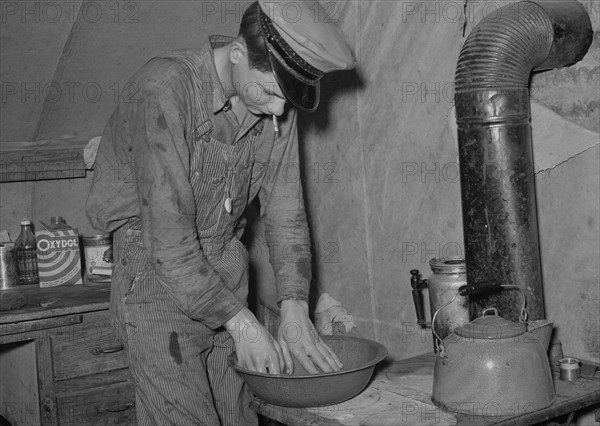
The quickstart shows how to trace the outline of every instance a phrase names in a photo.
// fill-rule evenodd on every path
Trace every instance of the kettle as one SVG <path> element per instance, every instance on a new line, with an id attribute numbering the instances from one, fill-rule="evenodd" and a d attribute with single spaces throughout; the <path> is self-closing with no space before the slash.
<path id="1" fill-rule="evenodd" d="M 494 307 L 483 311 L 482 316 L 454 329 L 452 333 L 442 340 L 436 332 L 434 320 L 433 332 L 436 338 L 435 349 L 436 354 L 432 400 L 435 405 L 449 411 L 482 416 L 513 416 L 541 409 L 551 404 L 555 398 L 555 392 L 549 360 L 547 354 L 553 323 L 547 320 L 527 321 L 525 296 L 518 286 L 511 285 L 488 284 L 483 286 L 464 286 L 458 289 L 461 296 L 470 295 L 496 288 L 513 288 L 521 292 L 523 300 L 519 322 L 513 322 L 500 317 Z M 436 313 L 445 308 L 441 306 Z"/>

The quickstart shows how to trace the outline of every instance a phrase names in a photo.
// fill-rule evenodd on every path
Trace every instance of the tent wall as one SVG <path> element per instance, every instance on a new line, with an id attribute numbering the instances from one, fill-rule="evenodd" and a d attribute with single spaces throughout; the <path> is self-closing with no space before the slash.
<path id="1" fill-rule="evenodd" d="M 299 172 L 304 181 L 314 251 L 314 294 L 327 291 L 353 315 L 361 334 L 384 343 L 394 357 L 400 358 L 432 350 L 431 333 L 417 328 L 411 295 L 409 269 L 418 269 L 427 277 L 430 258 L 462 255 L 463 242 L 457 152 L 452 119 L 453 79 L 457 58 L 465 36 L 483 14 L 490 14 L 506 2 L 462 2 L 371 1 L 328 1 L 328 8 L 352 44 L 359 66 L 356 71 L 326 78 L 323 83 L 324 102 L 315 114 L 300 116 L 303 164 Z M 98 135 L 115 106 L 113 92 L 145 60 L 166 49 L 197 45 L 208 33 L 234 34 L 241 15 L 227 6 L 236 2 L 143 2 L 136 3 L 136 22 L 124 22 L 125 10 L 116 21 L 107 1 L 104 19 L 95 23 L 80 19 L 67 26 L 16 22 L 2 28 L 2 81 L 14 83 L 56 82 L 61 88 L 76 83 L 91 90 L 85 96 L 76 91 L 73 102 L 64 96 L 56 102 L 37 101 L 18 88 L 18 95 L 2 94 L 2 140 Z M 536 174 L 546 313 L 555 322 L 565 353 L 600 361 L 599 286 L 599 146 L 573 153 Z M 589 54 L 574 67 L 537 74 L 532 79 L 532 102 L 558 113 L 561 120 L 596 133 L 600 132 L 599 79 L 600 3 L 590 0 L 582 2 L 591 14 L 595 36 Z M 82 210 L 90 180 L 99 177 L 90 172 L 85 179 L 0 184 L 2 228 L 17 236 L 19 217 L 30 216 L 36 221 L 60 214 L 84 233 L 92 232 Z M 272 279 L 268 273 L 266 251 L 257 234 L 252 256 L 264 297 L 272 297 Z M 95 83 L 103 89 L 102 97 L 95 102 L 92 91 Z M 533 139 L 538 153 L 544 151 L 547 141 Z M 573 144 L 571 137 L 564 137 L 563 144 Z"/>

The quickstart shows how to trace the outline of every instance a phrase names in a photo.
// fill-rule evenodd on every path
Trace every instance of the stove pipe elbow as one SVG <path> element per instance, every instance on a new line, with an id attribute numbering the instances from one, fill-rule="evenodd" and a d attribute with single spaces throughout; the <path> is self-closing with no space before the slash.
<path id="1" fill-rule="evenodd" d="M 531 140 L 529 94 L 528 86 L 531 72 L 572 65 L 584 57 L 592 41 L 593 34 L 589 15 L 583 6 L 574 0 L 541 0 L 514 3 L 501 8 L 481 21 L 468 36 L 459 56 L 455 78 L 455 99 L 461 181 L 461 194 L 467 276 L 467 283 L 474 284 L 495 281 L 518 286 L 526 295 L 530 319 L 541 319 L 545 317 L 544 311 L 533 162 Z M 519 294 L 504 290 L 500 295 L 471 297 L 471 317 L 477 316 L 483 309 L 494 305 L 505 318 L 518 319 Z"/>

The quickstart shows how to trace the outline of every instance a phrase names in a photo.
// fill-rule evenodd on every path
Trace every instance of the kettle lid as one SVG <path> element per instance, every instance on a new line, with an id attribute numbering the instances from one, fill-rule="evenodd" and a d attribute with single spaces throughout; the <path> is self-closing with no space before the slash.
<path id="1" fill-rule="evenodd" d="M 454 333 L 459 336 L 474 339 L 489 339 L 493 340 L 513 338 L 526 332 L 526 325 L 522 322 L 516 322 L 510 321 L 498 316 L 496 308 L 484 310 L 482 316 L 468 323 L 454 329 Z M 494 311 L 494 315 L 485 315 L 490 311 Z"/>

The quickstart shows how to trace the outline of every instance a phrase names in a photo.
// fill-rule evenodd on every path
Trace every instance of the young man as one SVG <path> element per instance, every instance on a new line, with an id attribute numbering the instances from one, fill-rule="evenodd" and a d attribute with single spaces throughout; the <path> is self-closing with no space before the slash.
<path id="1" fill-rule="evenodd" d="M 200 50 L 176 51 L 148 62 L 130 79 L 139 90 L 136 102 L 120 104 L 108 122 L 97 155 L 95 169 L 98 176 L 91 189 L 86 208 L 93 227 L 113 234 L 114 260 L 111 300 L 115 321 L 123 334 L 136 387 L 136 405 L 139 424 L 256 424 L 256 416 L 248 408 L 249 396 L 238 374 L 226 364 L 229 355 L 235 350 L 239 364 L 251 370 L 278 374 L 293 371 L 292 356 L 310 372 L 340 370 L 337 356 L 322 342 L 309 318 L 307 301 L 310 276 L 309 239 L 300 182 L 285 179 L 283 167 L 299 161 L 295 108 L 313 112 L 319 101 L 319 80 L 326 72 L 354 67 L 354 59 L 340 32 L 331 24 L 318 2 L 304 1 L 259 1 L 246 9 L 237 38 L 214 36 Z M 255 196 L 259 197 L 281 309 L 281 328 L 274 339 L 246 307 L 248 255 L 240 240 L 244 208 Z"/>

